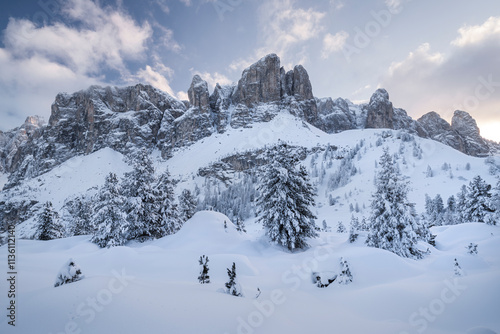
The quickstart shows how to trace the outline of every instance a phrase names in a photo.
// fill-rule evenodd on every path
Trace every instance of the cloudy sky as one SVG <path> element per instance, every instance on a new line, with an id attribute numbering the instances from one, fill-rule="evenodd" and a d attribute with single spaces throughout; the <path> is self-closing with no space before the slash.
<path id="1" fill-rule="evenodd" d="M 150 84 L 184 100 L 192 77 L 198 73 L 213 87 L 215 83 L 228 84 L 239 79 L 244 68 L 269 53 L 277 53 L 287 70 L 298 64 L 304 65 L 311 78 L 314 95 L 318 97 L 342 97 L 365 102 L 378 87 L 386 87 L 395 106 L 404 108 L 414 119 L 433 109 L 449 121 L 455 109 L 466 110 L 476 119 L 484 137 L 500 141 L 500 2 L 495 0 L 280 0 L 23 0 L 19 1 L 2 1 L 0 7 L 0 130 L 6 130 L 21 124 L 27 116 L 37 114 L 49 119 L 51 102 L 58 92 L 73 92 L 93 85 L 132 85 L 139 82 Z"/>

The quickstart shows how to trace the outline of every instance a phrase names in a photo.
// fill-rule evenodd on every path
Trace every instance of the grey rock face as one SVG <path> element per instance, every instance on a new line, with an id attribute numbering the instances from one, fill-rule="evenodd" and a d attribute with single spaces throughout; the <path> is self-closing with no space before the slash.
<path id="1" fill-rule="evenodd" d="M 208 86 L 207 82 L 203 80 L 199 75 L 195 75 L 192 80 L 192 82 L 188 91 L 189 102 L 195 107 L 199 108 L 203 112 L 208 112 L 210 107 L 209 102 L 209 95 Z"/>
<path id="2" fill-rule="evenodd" d="M 328 133 L 335 133 L 356 128 L 356 120 L 354 112 L 350 110 L 347 101 L 341 98 L 334 100 L 330 98 L 326 98 L 318 100 L 318 109 L 319 117 L 315 124 L 320 129 Z"/>
<path id="3" fill-rule="evenodd" d="M 477 156 L 485 156 L 489 154 L 490 150 L 488 145 L 484 139 L 480 136 L 480 132 L 476 122 L 467 112 L 458 110 L 454 112 L 451 124 L 451 128 L 463 138 L 463 150 L 460 150 L 467 154 Z"/>
<path id="4" fill-rule="evenodd" d="M 261 59 L 256 63 L 252 65 L 243 71 L 242 76 L 234 93 L 232 99 L 236 104 L 240 103 L 245 105 L 250 108 L 258 103 L 277 102 L 281 99 L 281 81 L 280 60 L 278 56 L 274 54 L 270 54 Z"/>
<path id="5" fill-rule="evenodd" d="M 24 124 L 17 128 L 6 132 L 0 132 L 0 172 L 9 172 L 15 169 L 19 164 L 19 157 L 17 153 L 22 145 L 32 138 L 36 138 L 40 136 L 40 129 L 45 121 L 37 116 L 30 116 L 25 120 Z"/>
<path id="6" fill-rule="evenodd" d="M 385 128 L 394 129 L 394 111 L 393 107 L 392 102 L 389 101 L 389 96 L 388 92 L 384 89 L 377 89 L 375 93 L 371 96 L 369 104 L 366 107 L 367 113 L 366 128 Z"/>
<path id="7" fill-rule="evenodd" d="M 480 136 L 479 129 L 474 119 L 467 113 L 463 111 L 455 111 L 451 125 L 445 120 L 440 117 L 437 113 L 433 112 L 428 113 L 422 116 L 418 121 L 430 138 L 456 149 L 466 154 L 474 156 L 487 156 L 492 149 L 485 140 Z"/>
<path id="8" fill-rule="evenodd" d="M 138 147 L 150 147 L 159 144 L 159 132 L 162 122 L 171 122 L 185 113 L 185 107 L 183 103 L 160 91 L 150 86 L 138 85 L 124 88 L 93 86 L 86 90 L 71 94 L 58 94 L 52 106 L 52 111 L 48 125 L 39 129 L 39 135 L 28 139 L 14 154 L 9 183 L 6 187 L 12 186 L 22 178 L 36 176 L 49 170 L 59 164 L 76 155 L 90 153 L 105 147 L 109 147 L 126 154 Z"/>

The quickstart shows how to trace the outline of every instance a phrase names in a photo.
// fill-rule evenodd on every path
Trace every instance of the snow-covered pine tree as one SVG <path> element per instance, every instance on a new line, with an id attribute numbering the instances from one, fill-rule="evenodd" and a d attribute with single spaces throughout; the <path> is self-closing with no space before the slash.
<path id="1" fill-rule="evenodd" d="M 231 269 L 227 268 L 227 272 L 229 279 L 229 281 L 225 283 L 226 291 L 227 293 L 232 295 L 235 296 L 241 297 L 243 296 L 241 290 L 241 288 L 237 280 L 236 267 L 234 261 L 231 268 Z"/>
<path id="2" fill-rule="evenodd" d="M 59 238 L 63 238 L 64 227 L 59 221 L 58 213 L 54 209 L 52 203 L 49 201 L 44 204 L 42 211 L 37 218 L 37 228 L 35 238 L 39 240 L 50 240 Z"/>
<path id="3" fill-rule="evenodd" d="M 126 215 L 123 211 L 125 200 L 116 174 L 111 173 L 105 178 L 105 183 L 100 189 L 98 194 L 94 219 L 96 225 L 96 229 L 91 241 L 102 248 L 107 247 L 119 246 L 125 244 L 129 231 L 129 226 Z"/>
<path id="4" fill-rule="evenodd" d="M 500 180 L 499 180 L 496 185 L 493 191 L 492 199 L 491 204 L 492 202 L 492 207 L 495 211 L 494 215 L 491 216 L 487 221 L 488 224 L 493 225 L 499 225 L 500 223 Z"/>
<path id="5" fill-rule="evenodd" d="M 346 260 L 342 257 L 340 260 L 341 269 L 341 273 L 337 276 L 337 282 L 340 284 L 346 285 L 351 283 L 353 279 L 353 277 L 348 264 Z"/>
<path id="6" fill-rule="evenodd" d="M 349 242 L 352 243 L 356 241 L 359 235 L 359 221 L 357 217 L 353 216 L 351 218 L 349 234 Z"/>
<path id="7" fill-rule="evenodd" d="M 427 168 L 426 173 L 426 177 L 429 178 L 433 177 L 434 175 L 432 168 L 428 165 Z"/>
<path id="8" fill-rule="evenodd" d="M 469 184 L 467 194 L 465 201 L 465 215 L 466 221 L 471 222 L 485 222 L 488 215 L 494 214 L 494 210 L 491 206 L 491 185 L 487 184 L 478 174 Z"/>
<path id="9" fill-rule="evenodd" d="M 191 218 L 194 214 L 196 212 L 197 202 L 190 190 L 186 189 L 184 189 L 179 197 L 179 217 L 182 222 L 184 222 Z"/>
<path id="10" fill-rule="evenodd" d="M 151 235 L 157 238 L 167 235 L 174 234 L 180 230 L 184 222 L 183 220 L 179 218 L 178 206 L 175 202 L 174 191 L 174 184 L 167 169 L 159 178 L 155 187 L 155 192 L 157 200 L 157 206 L 154 208 L 158 210 L 157 221 L 150 228 Z"/>
<path id="11" fill-rule="evenodd" d="M 274 242 L 291 250 L 307 247 L 306 238 L 313 238 L 318 236 L 312 219 L 316 218 L 310 209 L 314 204 L 314 190 L 310 182 L 305 168 L 301 166 L 297 169 L 299 160 L 286 143 L 280 143 L 268 151 L 267 158 L 269 162 L 263 174 L 259 188 L 261 195 L 258 200 L 258 222 L 262 223 L 266 231 L 266 235 Z"/>
<path id="12" fill-rule="evenodd" d="M 467 214 L 466 210 L 467 200 L 468 194 L 466 185 L 462 185 L 460 191 L 457 195 L 457 214 L 456 216 L 457 224 L 459 224 L 467 222 Z"/>
<path id="13" fill-rule="evenodd" d="M 454 260 L 454 276 L 459 277 L 464 276 L 464 273 L 458 262 L 456 258 Z"/>
<path id="14" fill-rule="evenodd" d="M 135 158 L 132 171 L 125 174 L 122 184 L 123 192 L 127 197 L 127 201 L 124 208 L 127 214 L 127 219 L 130 225 L 129 235 L 128 239 L 140 239 L 151 236 L 153 231 L 157 235 L 163 236 L 165 233 L 159 233 L 157 224 L 162 221 L 158 218 L 159 210 L 159 204 L 153 187 L 156 180 L 155 175 L 155 171 L 152 160 L 146 150 L 141 150 Z"/>
<path id="15" fill-rule="evenodd" d="M 202 255 L 199 260 L 200 268 L 200 274 L 198 278 L 200 284 L 206 284 L 210 283 L 210 276 L 208 275 L 209 269 L 208 264 L 209 260 L 208 256 Z"/>
<path id="16" fill-rule="evenodd" d="M 447 206 L 445 210 L 444 219 L 443 223 L 446 225 L 453 225 L 457 223 L 456 221 L 457 217 L 456 218 L 457 212 L 457 206 L 455 196 L 451 195 L 448 199 L 447 202 Z"/>
<path id="17" fill-rule="evenodd" d="M 88 235 L 93 233 L 95 228 L 92 221 L 93 213 L 93 206 L 90 200 L 89 200 L 83 196 L 78 196 L 74 198 L 68 206 L 68 210 L 72 216 L 71 224 L 70 222 L 69 227 L 69 231 L 70 235 L 74 236 L 81 235 Z"/>
<path id="18" fill-rule="evenodd" d="M 328 225 L 325 219 L 324 221 L 323 219 L 322 224 L 322 228 L 323 232 L 331 232 L 331 228 Z"/>
<path id="19" fill-rule="evenodd" d="M 416 248 L 417 240 L 418 239 L 417 230 L 421 229 L 425 229 L 425 225 L 420 225 L 417 219 L 413 203 L 408 202 L 408 185 L 394 166 L 392 158 L 386 147 L 379 163 L 381 169 L 377 176 L 376 187 L 376 192 L 374 193 L 371 205 L 372 213 L 370 217 L 370 231 L 368 235 L 367 242 L 368 246 L 384 249 L 403 257 L 418 259 L 423 257 L 422 252 Z"/>
<path id="20" fill-rule="evenodd" d="M 67 284 L 78 281 L 84 278 L 84 276 L 81 271 L 81 269 L 77 266 L 73 260 L 74 259 L 69 259 L 65 265 L 61 268 L 55 282 L 54 287 L 57 287 L 64 284 Z"/>
<path id="21" fill-rule="evenodd" d="M 346 233 L 347 231 L 345 225 L 341 222 L 343 221 L 339 221 L 337 225 L 337 229 L 336 232 L 339 233 Z"/>
<path id="22" fill-rule="evenodd" d="M 444 206 L 442 198 L 440 194 L 437 194 L 433 200 L 434 216 L 433 215 L 434 224 L 435 226 L 439 226 L 443 225 L 444 213 Z"/>

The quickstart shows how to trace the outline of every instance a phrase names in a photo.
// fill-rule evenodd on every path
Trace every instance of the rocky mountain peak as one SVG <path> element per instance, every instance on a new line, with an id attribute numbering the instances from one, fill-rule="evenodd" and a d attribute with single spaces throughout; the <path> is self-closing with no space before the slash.
<path id="1" fill-rule="evenodd" d="M 471 117 L 469 113 L 460 110 L 456 110 L 452 118 L 451 127 L 454 130 L 460 133 L 466 133 L 470 135 L 476 136 L 480 136 L 480 131 L 475 120 Z"/>
<path id="2" fill-rule="evenodd" d="M 197 73 L 193 78 L 189 89 L 188 90 L 188 95 L 190 104 L 198 108 L 203 112 L 208 112 L 210 107 L 208 86 L 207 82 L 202 79 Z"/>
<path id="3" fill-rule="evenodd" d="M 269 54 L 247 68 L 243 71 L 242 76 L 238 83 L 237 87 L 231 99 L 236 103 L 240 103 L 246 105 L 247 107 L 251 107 L 259 103 L 275 102 L 280 100 L 281 94 L 280 58 L 275 54 Z"/>
<path id="4" fill-rule="evenodd" d="M 394 129 L 394 111 L 393 107 L 392 102 L 389 101 L 389 95 L 387 91 L 382 88 L 378 88 L 372 95 L 369 103 L 366 108 L 367 111 L 366 128 L 387 128 Z"/>

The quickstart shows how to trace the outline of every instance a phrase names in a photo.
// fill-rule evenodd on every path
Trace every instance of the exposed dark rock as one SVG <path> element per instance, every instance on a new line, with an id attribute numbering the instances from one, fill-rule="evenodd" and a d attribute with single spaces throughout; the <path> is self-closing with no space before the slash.
<path id="1" fill-rule="evenodd" d="M 209 102 L 209 97 L 208 86 L 207 82 L 203 80 L 199 75 L 195 75 L 192 80 L 191 86 L 188 91 L 189 102 L 195 107 L 200 109 L 200 111 L 204 112 L 208 112 L 210 107 Z"/>

